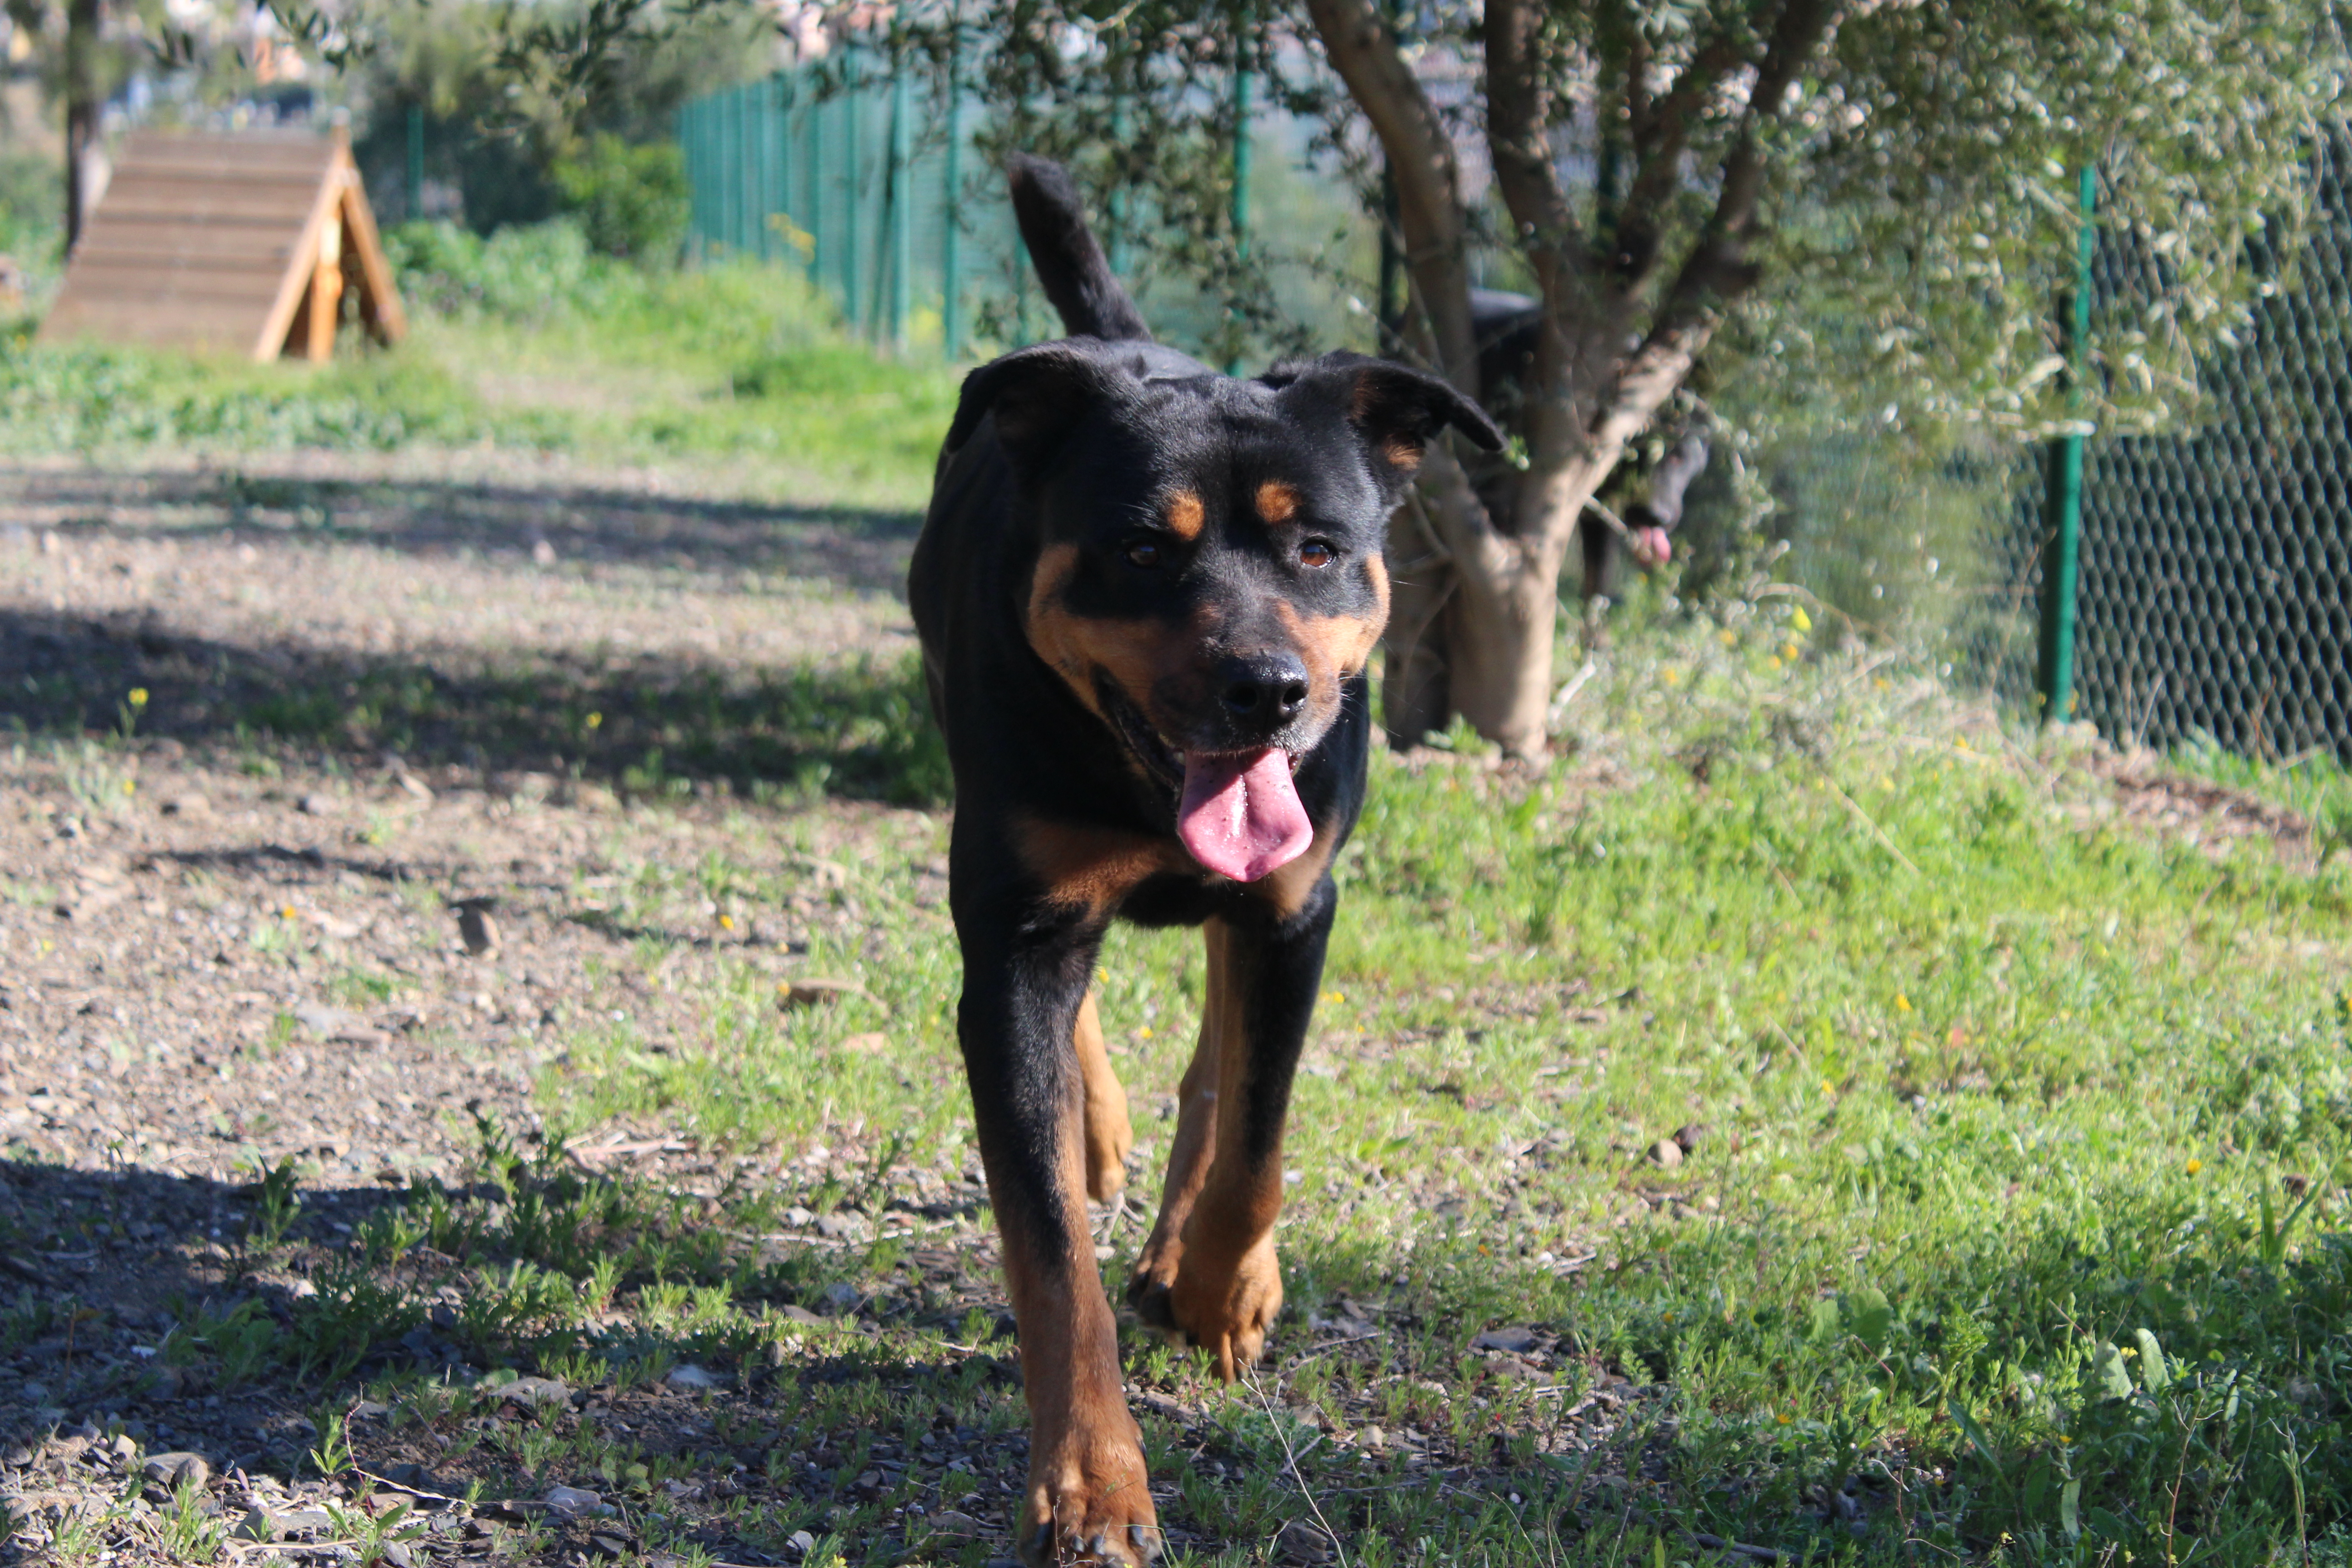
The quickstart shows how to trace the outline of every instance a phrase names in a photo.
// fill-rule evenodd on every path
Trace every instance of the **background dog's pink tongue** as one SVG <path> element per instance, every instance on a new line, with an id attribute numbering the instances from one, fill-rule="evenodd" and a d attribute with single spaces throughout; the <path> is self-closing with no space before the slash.
<path id="1" fill-rule="evenodd" d="M 1178 819 L 1179 837 L 1189 852 L 1207 869 L 1240 881 L 1254 881 L 1301 855 L 1312 841 L 1313 829 L 1297 793 L 1287 754 L 1277 747 L 1252 753 L 1228 754 L 1189 753 Z"/>

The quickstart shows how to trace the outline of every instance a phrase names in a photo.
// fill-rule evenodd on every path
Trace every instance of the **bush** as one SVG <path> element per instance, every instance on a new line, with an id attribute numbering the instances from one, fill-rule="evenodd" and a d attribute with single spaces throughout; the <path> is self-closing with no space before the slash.
<path id="1" fill-rule="evenodd" d="M 541 322 L 565 312 L 599 281 L 600 265 L 580 224 L 567 218 L 501 229 L 487 238 L 445 220 L 398 225 L 385 231 L 384 245 L 403 294 L 415 307 L 444 316 L 480 313 L 523 322 Z"/>
<path id="2" fill-rule="evenodd" d="M 556 162 L 552 174 L 567 211 L 576 216 L 596 252 L 645 266 L 666 267 L 677 261 L 686 237 L 690 198 L 682 150 L 670 143 L 632 145 L 609 132 L 596 135 L 582 152 Z"/>

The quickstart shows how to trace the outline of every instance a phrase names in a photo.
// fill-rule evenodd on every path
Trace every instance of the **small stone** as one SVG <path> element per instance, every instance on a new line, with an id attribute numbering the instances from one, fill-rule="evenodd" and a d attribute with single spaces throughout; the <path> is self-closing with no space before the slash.
<path id="1" fill-rule="evenodd" d="M 394 769 L 392 774 L 393 783 L 403 792 L 420 804 L 430 805 L 436 798 L 435 792 L 422 779 L 404 769 Z"/>
<path id="2" fill-rule="evenodd" d="M 669 1372 L 665 1380 L 672 1387 L 688 1391 L 699 1391 L 714 1389 L 723 1386 L 724 1379 L 707 1369 L 691 1363 L 679 1365 Z"/>
<path id="3" fill-rule="evenodd" d="M 804 1557 L 814 1550 L 817 1539 L 808 1531 L 803 1529 L 795 1531 L 786 1540 L 786 1546 L 797 1555 Z"/>
<path id="4" fill-rule="evenodd" d="M 211 816 L 211 803 L 200 793 L 187 792 L 171 796 L 163 802 L 160 808 L 163 815 L 194 820 Z"/>
<path id="5" fill-rule="evenodd" d="M 495 950 L 499 941 L 497 927 L 487 910 L 477 905 L 469 904 L 460 909 L 458 920 L 460 936 L 468 955 L 480 956 Z"/>
<path id="6" fill-rule="evenodd" d="M 297 1023 L 313 1038 L 324 1041 L 340 1037 L 347 1032 L 365 1027 L 359 1016 L 346 1010 L 317 1003 L 301 1003 L 292 1009 Z"/>
<path id="7" fill-rule="evenodd" d="M 528 1405 L 562 1405 L 570 1401 L 571 1392 L 566 1384 L 558 1380 L 542 1377 L 523 1377 L 499 1387 L 496 1392 L 500 1399 Z"/>
<path id="8" fill-rule="evenodd" d="M 823 1292 L 822 1300 L 837 1312 L 847 1312 L 855 1310 L 864 1299 L 856 1288 L 845 1282 L 835 1282 Z"/>
<path id="9" fill-rule="evenodd" d="M 380 1543 L 383 1561 L 392 1564 L 394 1568 L 414 1568 L 415 1560 L 410 1547 L 405 1543 L 396 1541 L 386 1541 Z"/>
<path id="10" fill-rule="evenodd" d="M 800 1325 L 819 1326 L 827 1324 L 830 1321 L 819 1314 L 797 1304 L 787 1304 L 781 1309 L 779 1315 L 788 1321 Z"/>
<path id="11" fill-rule="evenodd" d="M 138 1452 L 138 1443 L 125 1431 L 114 1436 L 109 1446 L 110 1454 L 119 1467 L 127 1468 L 136 1458 Z"/>
<path id="12" fill-rule="evenodd" d="M 1708 1124 L 1696 1122 L 1686 1124 L 1677 1129 L 1673 1135 L 1674 1142 L 1686 1153 L 1695 1152 L 1708 1130 Z"/>
<path id="13" fill-rule="evenodd" d="M 1286 1525 L 1276 1536 L 1276 1545 L 1284 1558 L 1289 1562 L 1310 1564 L 1320 1564 L 1333 1560 L 1334 1552 L 1329 1536 L 1315 1524 L 1304 1520 L 1296 1520 Z"/>
<path id="14" fill-rule="evenodd" d="M 208 1460 L 200 1454 L 184 1451 L 173 1451 L 149 1455 L 142 1467 L 142 1472 L 147 1479 L 171 1489 L 189 1482 L 200 1487 L 209 1480 L 211 1473 Z"/>
<path id="15" fill-rule="evenodd" d="M 617 1537 L 603 1534 L 595 1534 L 591 1537 L 593 1546 L 603 1556 L 617 1559 L 626 1554 L 629 1549 L 626 1542 Z"/>
<path id="16" fill-rule="evenodd" d="M 299 801 L 299 810 L 305 815 L 322 816 L 333 814 L 336 808 L 336 803 L 332 797 L 325 794 L 314 792 L 303 795 Z"/>
<path id="17" fill-rule="evenodd" d="M 298 1509 L 274 1516 L 272 1522 L 278 1539 L 291 1535 L 331 1531 L 334 1527 L 333 1517 L 323 1509 Z"/>
<path id="18" fill-rule="evenodd" d="M 854 980 L 828 977 L 806 977 L 784 983 L 782 987 L 781 1005 L 787 1010 L 819 1005 L 831 1005 L 848 996 L 865 996 L 868 994 L 864 986 Z"/>
<path id="19" fill-rule="evenodd" d="M 1383 1428 L 1376 1425 L 1370 1425 L 1361 1429 L 1358 1436 L 1360 1444 L 1368 1450 L 1378 1451 L 1385 1447 L 1388 1439 Z"/>
<path id="20" fill-rule="evenodd" d="M 984 1531 L 981 1521 L 970 1515 L 950 1509 L 929 1516 L 931 1536 L 944 1540 L 963 1540 L 977 1539 Z"/>
<path id="21" fill-rule="evenodd" d="M 532 547 L 532 557 L 535 563 L 542 567 L 554 565 L 558 559 L 558 552 L 551 542 L 542 537 L 534 541 Z"/>
<path id="22" fill-rule="evenodd" d="M 1675 1169 L 1684 1163 L 1685 1152 L 1682 1146 L 1674 1140 L 1670 1138 L 1661 1140 L 1651 1147 L 1648 1156 L 1664 1169 Z"/>
<path id="23" fill-rule="evenodd" d="M 603 1511 L 604 1506 L 600 1494 L 592 1490 L 563 1486 L 557 1486 L 550 1489 L 543 1500 L 552 1511 L 569 1518 L 587 1513 Z"/>
<path id="24" fill-rule="evenodd" d="M 1534 1329 L 1525 1326 L 1511 1326 L 1491 1330 L 1478 1335 L 1472 1342 L 1473 1348 L 1495 1350 L 1513 1353 L 1522 1352 L 1536 1347 L 1538 1338 Z"/>

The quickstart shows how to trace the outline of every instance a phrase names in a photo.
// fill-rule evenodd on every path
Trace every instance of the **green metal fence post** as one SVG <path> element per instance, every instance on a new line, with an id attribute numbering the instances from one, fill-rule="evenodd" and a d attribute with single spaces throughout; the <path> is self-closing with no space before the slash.
<path id="1" fill-rule="evenodd" d="M 845 53 L 843 102 L 846 121 L 844 161 L 845 193 L 845 242 L 841 247 L 845 263 L 841 280 L 846 320 L 853 332 L 860 330 L 868 320 L 862 312 L 861 285 L 866 272 L 861 176 L 863 105 L 860 100 L 861 82 L 855 50 Z"/>
<path id="2" fill-rule="evenodd" d="M 941 248 L 942 298 L 941 312 L 943 353 L 950 363 L 959 358 L 962 349 L 959 217 L 961 131 L 960 24 L 950 16 L 948 64 L 946 75 L 945 133 L 946 139 L 943 180 L 943 225 Z"/>
<path id="3" fill-rule="evenodd" d="M 907 325 L 911 308 L 911 274 L 913 253 L 913 210 L 908 185 L 911 162 L 908 150 L 912 118 L 911 82 L 903 59 L 894 60 L 890 117 L 887 205 L 890 251 L 887 309 L 887 334 L 894 350 L 905 351 Z"/>
<path id="4" fill-rule="evenodd" d="M 2072 712 L 2084 437 L 2076 430 L 2051 443 L 2047 480 L 2048 509 L 2053 520 L 2043 566 L 2039 680 L 2043 722 L 2067 721 Z M 2084 353 L 2089 330 L 2096 191 L 2095 169 L 2087 165 L 2081 171 L 2079 191 L 2080 223 L 2074 286 L 2065 326 L 2070 386 L 2069 413 L 2079 415 L 2084 396 Z"/>
<path id="5" fill-rule="evenodd" d="M 803 199 L 806 211 L 805 226 L 812 238 L 807 277 L 812 285 L 821 291 L 832 255 L 824 209 L 823 169 L 823 102 L 806 67 L 801 68 L 800 80 L 805 89 L 804 132 Z"/>

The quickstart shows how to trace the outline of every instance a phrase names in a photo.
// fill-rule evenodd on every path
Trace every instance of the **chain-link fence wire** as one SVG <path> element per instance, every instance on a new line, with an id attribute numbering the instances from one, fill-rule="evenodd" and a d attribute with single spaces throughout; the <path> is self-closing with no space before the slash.
<path id="1" fill-rule="evenodd" d="M 896 71 L 887 49 L 852 45 L 818 61 L 691 100 L 677 121 L 690 188 L 689 256 L 745 256 L 800 267 L 826 292 L 852 330 L 893 347 L 959 355 L 1059 336 L 1061 327 L 1036 286 L 1020 247 L 1001 168 L 982 151 L 992 110 L 975 90 L 960 92 L 953 115 L 936 71 Z M 1371 280 L 1378 276 L 1378 232 L 1307 121 L 1271 109 L 1250 118 L 1249 235 L 1279 317 L 1300 324 L 1319 346 L 1371 349 L 1379 339 Z M 1125 255 L 1114 222 L 1104 230 L 1110 259 L 1161 340 L 1197 353 L 1223 335 L 1223 310 L 1197 280 Z M 1129 229 L 1150 229 L 1152 219 L 1142 192 L 1114 198 L 1134 202 Z"/>
<path id="2" fill-rule="evenodd" d="M 2237 344 L 2200 366 L 2203 399 L 2189 432 L 2163 437 L 2095 437 L 2086 443 L 2082 494 L 2072 714 L 2119 742 L 2165 746 L 2204 742 L 2263 759 L 2326 752 L 2352 763 L 2352 134 L 2338 127 L 2315 152 L 2318 201 L 2298 253 L 2272 267 L 2278 284 Z M 1955 684 L 1994 692 L 2021 714 L 2038 716 L 2037 658 L 2042 612 L 2042 562 L 2057 524 L 2049 447 L 1970 443 L 1931 449 L 1893 426 L 1776 435 L 1745 450 L 1771 500 L 1760 532 L 1789 546 L 1780 569 L 1857 626 L 1935 647 Z M 2141 258 L 2103 245 L 2094 284 L 2108 296 L 2128 292 Z M 1699 533 L 1738 526 L 1719 487 L 1694 499 L 1693 525 Z M 1735 401 L 1717 400 L 1731 425 L 1742 422 Z"/>
<path id="3" fill-rule="evenodd" d="M 2116 740 L 2166 746 L 2200 739 L 2264 758 L 2326 749 L 2352 763 L 2352 136 L 2339 130 L 2317 150 L 2318 201 L 2309 230 L 2241 344 L 2200 367 L 2206 397 L 2189 434 L 2090 439 L 2083 487 L 2073 712 Z M 951 119 L 934 83 L 895 84 L 881 54 L 861 54 L 697 99 L 681 113 L 697 247 L 798 262 L 828 289 L 852 326 L 908 347 L 1028 341 L 1055 330 L 1022 261 L 1000 178 L 971 147 L 985 109 L 968 99 Z M 1954 683 L 1996 693 L 2024 715 L 2039 713 L 2036 672 L 2043 553 L 2054 524 L 2045 447 L 1979 440 L 1929 445 L 1891 419 L 1851 421 L 1831 432 L 1802 419 L 1744 418 L 1735 393 L 1715 400 L 1732 439 L 1693 498 L 1685 528 L 1686 597 L 1703 594 L 1758 533 L 1787 547 L 1775 570 L 1808 588 L 1855 631 L 1931 646 Z M 1261 204 L 1273 226 L 1314 210 L 1317 228 L 1347 201 L 1338 189 Z M 2111 297 L 2126 294 L 2147 258 L 2102 247 L 2095 283 Z M 1303 193 L 1313 173 L 1293 168 L 1286 175 Z"/>

